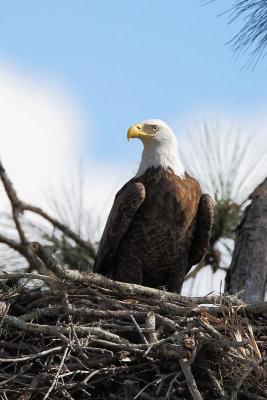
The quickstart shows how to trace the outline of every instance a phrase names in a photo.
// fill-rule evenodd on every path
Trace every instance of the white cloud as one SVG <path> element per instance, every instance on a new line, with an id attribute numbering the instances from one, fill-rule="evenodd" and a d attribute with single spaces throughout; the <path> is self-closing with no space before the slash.
<path id="1" fill-rule="evenodd" d="M 74 178 L 78 176 L 77 172 L 80 159 L 83 153 L 83 144 L 85 128 L 85 123 L 76 103 L 72 100 L 67 92 L 50 81 L 34 77 L 5 62 L 0 60 L 0 108 L 1 112 L 0 125 L 0 157 L 21 199 L 42 207 L 47 208 L 47 188 L 53 189 L 59 186 L 61 177 L 67 179 L 69 174 Z M 114 196 L 120 185 L 128 178 L 127 172 L 122 176 L 118 167 L 109 168 L 104 165 L 93 164 L 85 161 L 85 208 L 91 212 L 94 227 L 99 222 L 98 239 Z M 5 195 L 0 184 L 0 209 L 6 208 Z"/>
<path id="2" fill-rule="evenodd" d="M 35 201 L 40 199 L 40 194 L 44 185 L 51 181 L 73 161 L 79 152 L 81 144 L 81 134 L 83 127 L 81 117 L 71 100 L 67 98 L 66 93 L 47 82 L 31 77 L 0 61 L 0 108 L 1 112 L 0 125 L 0 156 L 19 193 L 27 200 Z"/>

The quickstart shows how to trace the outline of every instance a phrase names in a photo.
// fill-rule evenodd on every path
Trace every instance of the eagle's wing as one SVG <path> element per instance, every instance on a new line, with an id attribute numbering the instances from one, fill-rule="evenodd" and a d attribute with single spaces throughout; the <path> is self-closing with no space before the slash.
<path id="1" fill-rule="evenodd" d="M 189 267 L 188 272 L 192 265 L 197 264 L 202 258 L 205 252 L 209 247 L 209 241 L 213 222 L 214 210 L 214 206 L 212 198 L 209 194 L 202 194 L 199 203 L 197 213 L 195 231 L 192 243 L 190 248 L 189 255 Z"/>
<path id="2" fill-rule="evenodd" d="M 121 239 L 129 227 L 133 217 L 145 198 L 145 187 L 141 182 L 133 183 L 128 182 L 117 194 L 108 218 L 106 224 L 99 246 L 94 266 L 94 272 L 99 273 L 103 275 L 107 275 L 109 271 L 110 263 L 115 253 Z"/>

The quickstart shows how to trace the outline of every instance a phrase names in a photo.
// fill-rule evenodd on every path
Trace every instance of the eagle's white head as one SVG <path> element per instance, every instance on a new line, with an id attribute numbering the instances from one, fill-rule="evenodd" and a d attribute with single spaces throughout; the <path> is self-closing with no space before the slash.
<path id="1" fill-rule="evenodd" d="M 136 175 L 136 177 L 143 175 L 148 168 L 152 167 L 156 168 L 161 167 L 167 170 L 171 168 L 176 175 L 183 178 L 185 170 L 180 159 L 178 152 L 177 139 L 170 127 L 162 120 L 154 119 L 150 119 L 134 125 L 129 128 L 127 136 L 128 140 L 131 138 L 138 138 L 143 142 L 144 148 L 140 165 Z"/>

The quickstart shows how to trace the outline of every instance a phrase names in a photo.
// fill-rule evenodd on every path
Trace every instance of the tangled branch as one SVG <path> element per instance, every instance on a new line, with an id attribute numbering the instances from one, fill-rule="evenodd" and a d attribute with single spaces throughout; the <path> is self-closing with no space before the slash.
<path id="1" fill-rule="evenodd" d="M 2 318 L 0 364 L 0 395 L 4 398 L 38 399 L 61 398 L 78 399 L 82 398 L 109 399 L 165 399 L 192 398 L 196 400 L 207 399 L 233 399 L 241 393 L 244 399 L 256 398 L 263 399 L 266 382 L 263 365 L 266 360 L 265 350 L 267 333 L 263 314 L 267 312 L 267 303 L 244 305 L 238 296 L 213 296 L 201 298 L 190 298 L 160 290 L 110 280 L 97 274 L 88 274 L 65 270 L 40 244 L 33 242 L 31 248 L 53 273 L 53 277 L 31 274 L 1 274 L 0 279 L 3 283 L 7 278 L 16 277 L 21 283 L 20 289 L 11 291 L 2 285 L 0 312 Z M 44 290 L 35 287 L 30 290 L 23 286 L 23 280 L 29 281 L 36 278 L 47 283 L 50 287 Z"/>

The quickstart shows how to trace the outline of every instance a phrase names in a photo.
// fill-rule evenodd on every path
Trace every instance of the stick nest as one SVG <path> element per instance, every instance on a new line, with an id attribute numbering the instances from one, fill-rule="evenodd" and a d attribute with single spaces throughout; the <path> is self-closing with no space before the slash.
<path id="1" fill-rule="evenodd" d="M 236 297 L 224 295 L 208 298 L 189 298 L 159 290 L 147 288 L 141 286 L 115 282 L 96 274 L 78 275 L 80 279 L 64 280 L 55 276 L 42 278 L 49 287 L 42 285 L 29 288 L 29 281 L 34 274 L 9 274 L 9 278 L 15 278 L 19 284 L 16 290 L 8 289 L 6 282 L 7 276 L 1 276 L 2 284 L 0 299 L 1 332 L 0 361 L 0 399 L 6 399 L 144 399 L 239 399 L 266 399 L 266 375 L 264 367 L 267 338 L 266 316 L 267 302 L 244 306 Z"/>

